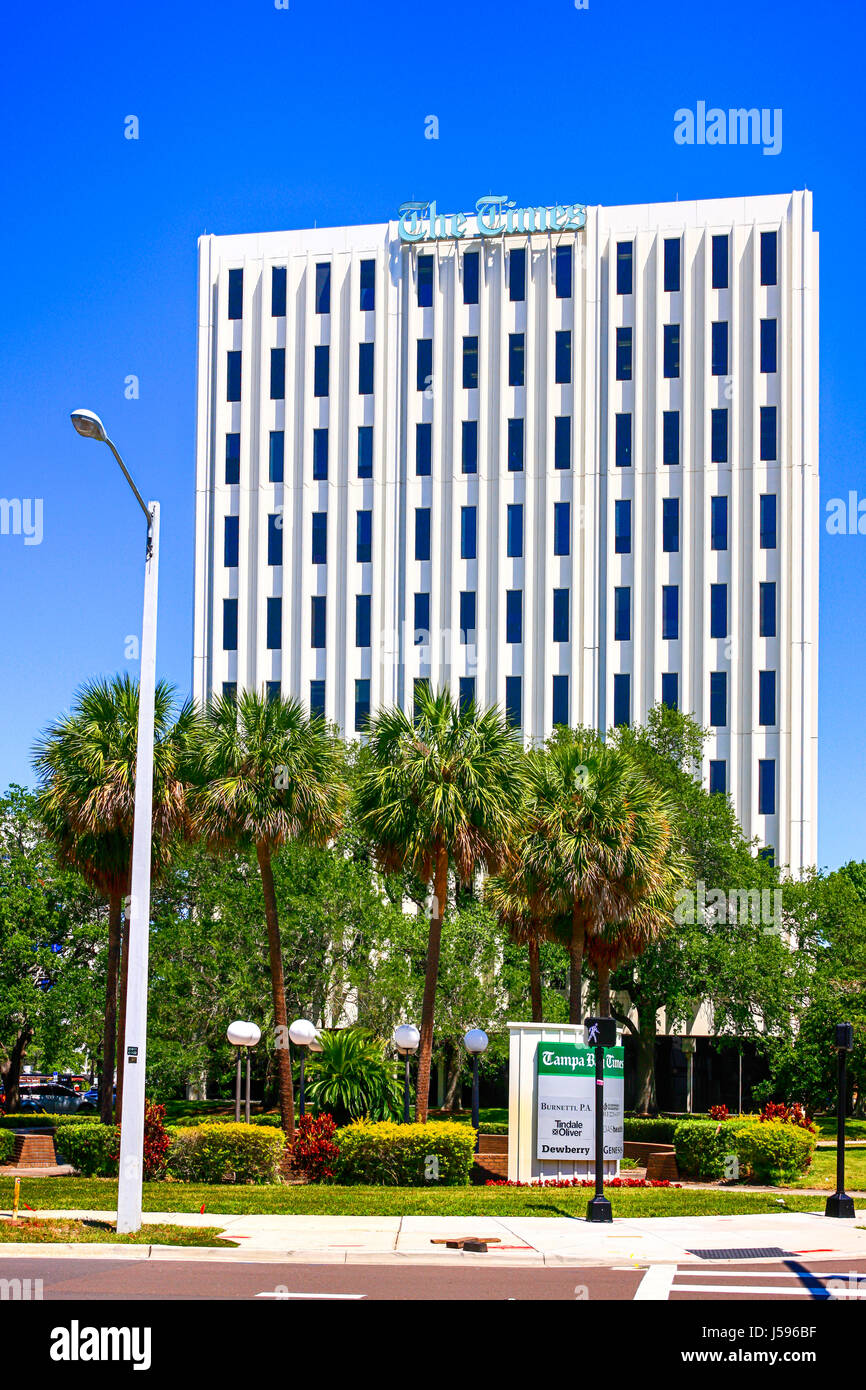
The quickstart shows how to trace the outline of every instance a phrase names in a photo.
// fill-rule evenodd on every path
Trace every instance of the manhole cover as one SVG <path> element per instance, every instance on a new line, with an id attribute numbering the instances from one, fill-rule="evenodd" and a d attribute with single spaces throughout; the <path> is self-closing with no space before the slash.
<path id="1" fill-rule="evenodd" d="M 706 1260 L 770 1258 L 790 1258 L 793 1254 L 778 1247 L 753 1247 L 751 1248 L 716 1249 L 692 1249 L 687 1252 Z"/>

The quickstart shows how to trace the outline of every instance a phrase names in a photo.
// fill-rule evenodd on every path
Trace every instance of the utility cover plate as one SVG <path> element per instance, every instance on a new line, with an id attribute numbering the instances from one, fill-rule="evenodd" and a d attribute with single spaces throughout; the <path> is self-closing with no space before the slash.
<path id="1" fill-rule="evenodd" d="M 708 1249 L 691 1249 L 687 1252 L 703 1259 L 712 1260 L 740 1260 L 760 1258 L 793 1258 L 793 1252 L 786 1251 L 779 1247 L 762 1247 L 758 1248 Z"/>

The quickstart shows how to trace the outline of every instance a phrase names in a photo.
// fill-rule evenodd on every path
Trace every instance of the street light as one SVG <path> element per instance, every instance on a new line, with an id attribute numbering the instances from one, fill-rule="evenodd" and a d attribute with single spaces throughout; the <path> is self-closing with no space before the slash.
<path id="1" fill-rule="evenodd" d="M 834 1042 L 838 1053 L 837 1070 L 837 1163 L 836 1192 L 827 1198 L 824 1216 L 853 1219 L 855 1215 L 854 1199 L 844 1191 L 845 1173 L 845 1117 L 847 1094 L 846 1069 L 848 1052 L 854 1050 L 853 1024 L 843 1022 L 836 1025 Z"/>
<path id="2" fill-rule="evenodd" d="M 237 1048 L 235 1111 L 235 1122 L 240 1123 L 241 1069 L 241 1049 L 246 1049 L 246 1076 L 245 1123 L 250 1124 L 250 1062 L 249 1049 L 257 1045 L 261 1037 L 261 1032 L 258 1026 L 251 1022 L 237 1020 L 229 1025 L 226 1035 L 229 1042 Z"/>
<path id="3" fill-rule="evenodd" d="M 404 1024 L 396 1027 L 393 1034 L 393 1043 L 399 1055 L 403 1056 L 405 1060 L 404 1083 L 404 1106 L 403 1123 L 410 1124 L 410 1057 L 418 1048 L 420 1041 L 420 1032 L 414 1025 Z"/>
<path id="4" fill-rule="evenodd" d="M 480 1144 L 479 1121 L 479 1058 L 486 1050 L 488 1046 L 488 1036 L 482 1029 L 470 1029 L 465 1035 L 463 1041 L 467 1051 L 471 1054 L 473 1067 L 472 1096 L 472 1124 L 475 1131 L 475 1153 L 479 1151 Z"/>
<path id="5" fill-rule="evenodd" d="M 300 1067 L 299 1108 L 300 1118 L 305 1116 L 305 1061 L 306 1051 L 317 1039 L 317 1030 L 312 1023 L 304 1019 L 298 1019 L 293 1022 L 289 1029 L 289 1038 L 300 1050 Z M 321 1044 L 317 1050 L 321 1051 Z"/>
<path id="6" fill-rule="evenodd" d="M 159 503 L 146 505 L 99 417 L 92 411 L 80 409 L 71 413 L 72 424 L 80 435 L 108 445 L 147 520 L 137 742 L 130 910 L 129 957 L 125 1035 L 121 1043 L 125 1049 L 123 1113 L 120 1140 L 117 1233 L 131 1233 L 141 1228 L 147 1016 L 147 992 L 150 903 L 154 722 L 158 577 Z"/>

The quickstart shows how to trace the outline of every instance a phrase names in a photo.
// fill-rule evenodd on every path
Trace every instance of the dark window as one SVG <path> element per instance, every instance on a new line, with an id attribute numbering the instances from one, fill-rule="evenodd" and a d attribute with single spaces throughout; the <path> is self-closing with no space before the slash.
<path id="1" fill-rule="evenodd" d="M 463 474 L 473 474 L 477 473 L 478 451 L 478 422 L 474 420 L 462 421 L 461 465 Z"/>
<path id="2" fill-rule="evenodd" d="M 506 676 L 505 683 L 505 694 L 506 716 L 509 725 L 513 728 L 520 728 L 522 724 L 522 680 L 520 676 Z"/>
<path id="3" fill-rule="evenodd" d="M 461 591 L 459 601 L 460 639 L 462 644 L 474 644 L 476 628 L 476 591 Z"/>
<path id="4" fill-rule="evenodd" d="M 466 677 L 459 677 L 459 707 L 461 713 L 466 714 L 471 710 L 475 703 L 475 678 L 470 676 Z"/>
<path id="5" fill-rule="evenodd" d="M 567 588 L 553 589 L 553 642 L 566 642 L 570 640 L 570 594 Z"/>
<path id="6" fill-rule="evenodd" d="M 464 336 L 463 341 L 462 372 L 462 379 L 463 387 L 467 389 L 475 389 L 478 385 L 478 336 Z"/>
<path id="7" fill-rule="evenodd" d="M 355 679 L 355 732 L 363 732 L 367 727 L 370 716 L 370 679 Z"/>
<path id="8" fill-rule="evenodd" d="M 268 597 L 266 608 L 266 645 L 268 650 L 278 650 L 281 646 L 282 610 L 282 599 L 278 597 Z"/>
<path id="9" fill-rule="evenodd" d="M 316 314 L 330 314 L 330 300 L 331 268 L 330 263 L 321 263 L 316 265 L 316 276 L 315 309 Z"/>
<path id="10" fill-rule="evenodd" d="M 679 585 L 662 585 L 662 640 L 677 640 L 679 635 Z"/>
<path id="11" fill-rule="evenodd" d="M 761 582 L 759 588 L 759 635 L 766 637 L 775 637 L 777 632 L 776 611 L 776 582 Z"/>
<path id="12" fill-rule="evenodd" d="M 506 595 L 506 642 L 510 644 L 517 644 L 522 642 L 522 590 L 507 590 Z"/>
<path id="13" fill-rule="evenodd" d="M 726 583 L 713 583 L 710 587 L 710 638 L 725 638 L 728 634 L 728 587 Z"/>
<path id="14" fill-rule="evenodd" d="M 327 512 L 313 512 L 312 517 L 312 564 L 327 564 Z"/>
<path id="15" fill-rule="evenodd" d="M 766 286 L 773 286 L 777 284 L 777 235 L 775 231 L 761 233 L 760 246 L 761 285 Z"/>
<path id="16" fill-rule="evenodd" d="M 632 417 L 630 413 L 617 413 L 615 419 L 615 464 L 619 467 L 626 467 L 631 465 L 632 459 Z"/>
<path id="17" fill-rule="evenodd" d="M 419 307 L 433 307 L 434 256 L 422 255 L 417 258 L 417 301 Z"/>
<path id="18" fill-rule="evenodd" d="M 760 411 L 760 457 L 762 461 L 775 461 L 777 457 L 777 412 L 775 406 L 761 406 Z"/>
<path id="19" fill-rule="evenodd" d="M 362 425 L 358 427 L 358 478 L 373 478 L 373 426 Z"/>
<path id="20" fill-rule="evenodd" d="M 663 498 L 662 503 L 663 552 L 678 552 L 680 547 L 679 538 L 680 521 L 679 510 L 679 498 Z"/>
<path id="21" fill-rule="evenodd" d="M 554 465 L 556 469 L 569 469 L 571 461 L 571 416 L 566 416 L 555 417 L 554 452 Z"/>
<path id="22" fill-rule="evenodd" d="M 567 674 L 553 675 L 552 682 L 552 721 L 554 726 L 562 725 L 566 727 L 569 723 L 569 679 Z"/>
<path id="23" fill-rule="evenodd" d="M 524 248 L 515 248 L 509 252 L 509 295 L 511 301 L 523 301 L 526 297 L 526 253 Z"/>
<path id="24" fill-rule="evenodd" d="M 224 520 L 224 566 L 229 567 L 236 567 L 238 563 L 239 541 L 239 516 L 226 516 Z"/>
<path id="25" fill-rule="evenodd" d="M 711 516 L 710 520 L 711 538 L 711 550 L 724 551 L 728 549 L 728 496 L 713 496 L 711 500 Z"/>
<path id="26" fill-rule="evenodd" d="M 759 760 L 758 769 L 758 814 L 775 815 L 776 805 L 775 778 L 775 760 Z"/>
<path id="27" fill-rule="evenodd" d="M 239 483 L 240 467 L 240 433 L 226 433 L 225 470 L 225 483 L 230 485 Z"/>
<path id="28" fill-rule="evenodd" d="M 727 376 L 729 371 L 729 337 L 727 321 L 716 321 L 711 324 L 711 367 L 712 375 L 719 376 Z"/>
<path id="29" fill-rule="evenodd" d="M 557 384 L 569 384 L 572 379 L 572 336 L 570 330 L 557 330 L 555 336 L 555 380 Z"/>
<path id="30" fill-rule="evenodd" d="M 671 709 L 678 709 L 678 673 L 663 673 L 661 679 L 661 701 L 664 706 Z"/>
<path id="31" fill-rule="evenodd" d="M 729 282 L 729 238 L 726 233 L 712 236 L 712 287 L 716 289 L 727 289 Z"/>
<path id="32" fill-rule="evenodd" d="M 432 423 L 420 422 L 416 424 L 416 476 L 430 476 L 432 465 Z"/>
<path id="33" fill-rule="evenodd" d="M 356 630 L 355 635 L 356 647 L 365 648 L 371 646 L 371 596 L 367 594 L 356 595 Z"/>
<path id="34" fill-rule="evenodd" d="M 431 545 L 431 517 L 430 508 L 416 507 L 415 512 L 415 544 L 414 551 L 416 561 L 429 561 Z"/>
<path id="35" fill-rule="evenodd" d="M 631 327 L 618 327 L 616 331 L 616 380 L 632 381 L 632 351 L 633 335 Z"/>
<path id="36" fill-rule="evenodd" d="M 633 245 L 631 241 L 617 243 L 616 278 L 617 295 L 630 295 L 633 291 Z"/>
<path id="37" fill-rule="evenodd" d="M 430 595 L 427 591 L 414 594 L 414 645 L 428 645 L 430 638 Z"/>
<path id="38" fill-rule="evenodd" d="M 508 361 L 509 385 L 514 386 L 525 386 L 525 335 L 521 333 L 510 333 L 509 338 Z"/>
<path id="39" fill-rule="evenodd" d="M 680 324 L 675 324 L 664 325 L 663 334 L 663 373 L 665 378 L 678 378 L 680 374 Z"/>
<path id="40" fill-rule="evenodd" d="M 273 703 L 279 699 L 281 695 L 281 683 L 277 680 L 270 680 L 265 682 L 266 698 L 269 703 Z"/>
<path id="41" fill-rule="evenodd" d="M 476 520 L 477 514 L 475 506 L 462 506 L 461 511 L 461 559 L 476 559 Z"/>
<path id="42" fill-rule="evenodd" d="M 420 391 L 427 390 L 432 380 L 433 366 L 433 344 L 431 338 L 421 338 L 417 340 L 416 361 L 416 389 Z"/>
<path id="43" fill-rule="evenodd" d="M 553 509 L 553 524 L 554 556 L 565 556 L 570 554 L 570 502 L 555 502 Z"/>
<path id="44" fill-rule="evenodd" d="M 615 553 L 622 554 L 631 553 L 631 501 L 627 499 L 615 500 Z"/>
<path id="45" fill-rule="evenodd" d="M 315 680 L 310 681 L 310 712 L 311 716 L 319 716 L 324 718 L 325 712 L 325 681 L 321 679 Z"/>
<path id="46" fill-rule="evenodd" d="M 630 587 L 614 587 L 614 641 L 629 641 L 631 637 L 631 592 Z"/>
<path id="47" fill-rule="evenodd" d="M 236 651 L 238 646 L 238 599 L 223 599 L 223 649 L 227 651 Z"/>
<path id="48" fill-rule="evenodd" d="M 326 644 L 326 596 L 312 596 L 311 601 L 311 648 L 324 648 Z"/>
<path id="49" fill-rule="evenodd" d="M 512 418 L 508 420 L 507 433 L 507 463 L 508 471 L 523 471 L 524 465 L 524 420 L 520 418 Z"/>
<path id="50" fill-rule="evenodd" d="M 710 794 L 727 794 L 726 760 L 710 760 L 709 765 L 709 790 Z"/>
<path id="51" fill-rule="evenodd" d="M 766 494 L 760 496 L 760 549 L 775 549 L 777 544 L 776 501 L 776 494 Z"/>
<path id="52" fill-rule="evenodd" d="M 318 481 L 327 480 L 328 474 L 328 445 L 329 439 L 328 428 L 313 428 L 313 479 Z"/>
<path id="53" fill-rule="evenodd" d="M 514 558 L 523 557 L 523 504 L 517 503 L 507 505 L 507 556 Z"/>
<path id="54" fill-rule="evenodd" d="M 359 509 L 357 513 L 356 528 L 356 562 L 361 563 L 370 563 L 372 556 L 372 511 L 368 509 Z"/>
<path id="55" fill-rule="evenodd" d="M 723 671 L 710 673 L 710 725 L 714 727 L 724 727 L 727 722 L 727 673 Z"/>
<path id="56" fill-rule="evenodd" d="M 728 461 L 728 412 L 727 407 L 711 409 L 711 461 L 715 463 L 724 463 Z"/>
<path id="57" fill-rule="evenodd" d="M 285 317 L 287 310 L 287 268 L 274 266 L 272 270 L 271 285 L 271 313 L 273 317 Z"/>
<path id="58" fill-rule="evenodd" d="M 241 319 L 243 312 L 243 269 L 229 269 L 228 278 L 228 318 L 234 320 Z"/>
<path id="59" fill-rule="evenodd" d="M 271 431 L 269 435 L 269 482 L 284 482 L 284 466 L 285 436 L 283 431 Z"/>
<path id="60" fill-rule="evenodd" d="M 777 319 L 762 319 L 760 325 L 760 373 L 775 373 L 777 369 Z"/>
<path id="61" fill-rule="evenodd" d="M 314 346 L 314 397 L 327 397 L 329 393 L 329 347 L 325 345 Z"/>
<path id="62" fill-rule="evenodd" d="M 360 262 L 360 302 L 359 306 L 362 311 L 372 311 L 375 307 L 375 260 L 367 259 Z"/>
<path id="63" fill-rule="evenodd" d="M 681 238 L 664 238 L 664 260 L 663 279 L 665 292 L 679 292 L 681 287 Z"/>
<path id="64" fill-rule="evenodd" d="M 626 674 L 615 674 L 613 680 L 613 721 L 615 726 L 627 726 L 630 722 L 630 676 Z"/>
<path id="65" fill-rule="evenodd" d="M 759 674 L 759 724 L 763 726 L 773 726 L 776 722 L 776 672 L 772 670 L 761 670 Z"/>
<path id="66" fill-rule="evenodd" d="M 467 305 L 479 303 L 479 252 L 465 252 L 463 259 L 463 303 Z"/>
<path id="67" fill-rule="evenodd" d="M 665 410 L 663 414 L 663 465 L 678 465 L 680 461 L 680 413 L 676 410 Z"/>
<path id="68" fill-rule="evenodd" d="M 374 354 L 375 344 L 371 342 L 359 343 L 359 365 L 358 390 L 360 395 L 369 395 L 374 393 Z"/>
<path id="69" fill-rule="evenodd" d="M 280 566 L 283 562 L 283 539 L 284 531 L 282 523 L 283 519 L 282 513 L 268 515 L 267 546 L 267 565 Z"/>
<path id="70" fill-rule="evenodd" d="M 237 682 L 224 681 L 222 684 L 222 694 L 224 699 L 228 699 L 237 700 Z"/>
<path id="71" fill-rule="evenodd" d="M 242 355 L 240 351 L 227 351 L 227 394 L 226 398 L 228 402 L 236 402 L 241 400 L 241 381 L 242 369 L 241 365 Z"/>
<path id="72" fill-rule="evenodd" d="M 571 245 L 561 245 L 556 248 L 555 269 L 556 298 L 572 298 L 572 283 L 573 253 Z"/>

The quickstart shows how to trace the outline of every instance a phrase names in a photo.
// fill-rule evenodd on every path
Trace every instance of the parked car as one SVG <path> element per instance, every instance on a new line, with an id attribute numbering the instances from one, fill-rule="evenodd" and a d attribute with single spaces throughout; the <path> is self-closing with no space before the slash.
<path id="1" fill-rule="evenodd" d="M 69 1087 L 56 1083 L 45 1085 L 38 1089 L 31 1087 L 20 1093 L 19 1108 L 23 1112 L 67 1113 L 77 1111 L 81 1106 L 84 1098 Z"/>

